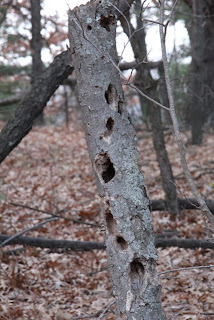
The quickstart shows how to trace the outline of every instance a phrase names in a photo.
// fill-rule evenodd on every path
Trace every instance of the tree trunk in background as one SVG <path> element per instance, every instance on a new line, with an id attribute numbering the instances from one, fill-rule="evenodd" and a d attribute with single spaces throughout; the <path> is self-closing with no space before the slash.
<path id="1" fill-rule="evenodd" d="M 41 74 L 43 70 L 43 65 L 41 57 L 42 42 L 41 29 L 41 1 L 39 0 L 30 0 L 31 6 L 31 18 L 32 30 L 31 28 L 32 33 L 31 46 L 32 64 L 32 68 L 31 81 L 32 85 L 36 82 L 38 78 Z M 40 125 L 44 124 L 43 111 L 36 120 L 36 123 Z"/>
<path id="2" fill-rule="evenodd" d="M 192 95 L 191 112 L 192 142 L 194 144 L 201 144 L 203 136 L 203 126 L 206 124 L 210 126 L 214 124 L 214 105 L 213 101 L 214 97 L 214 61 L 213 57 L 214 47 L 214 21 L 213 17 L 214 13 L 214 4 L 212 0 L 206 0 L 202 1 L 194 0 L 185 1 L 192 9 L 192 16 L 191 25 L 186 22 L 189 33 L 191 44 L 192 57 L 191 70 L 191 79 L 190 94 Z"/>
<path id="3" fill-rule="evenodd" d="M 204 27 L 205 42 L 205 46 L 206 50 L 205 49 L 203 61 L 205 65 L 205 68 L 203 76 L 203 80 L 205 88 L 205 107 L 207 111 L 206 116 L 206 122 L 212 129 L 214 126 L 214 1 L 212 0 L 207 0 L 206 2 L 205 15 L 207 15 L 206 20 Z"/>
<path id="4" fill-rule="evenodd" d="M 106 230 L 106 245 L 108 260 L 108 270 L 112 281 L 113 291 L 116 299 L 117 319 L 140 320 L 158 320 L 166 319 L 161 303 L 161 289 L 155 270 L 157 257 L 155 247 L 154 236 L 149 208 L 149 201 L 146 194 L 144 179 L 138 168 L 138 153 L 136 147 L 136 138 L 133 127 L 128 119 L 119 74 L 114 64 L 117 64 L 117 56 L 115 39 L 117 19 L 116 15 L 118 11 L 110 4 L 116 2 L 112 0 L 107 3 L 103 1 L 91 1 L 87 5 L 78 7 L 69 12 L 69 29 L 71 50 L 73 58 L 73 62 L 76 76 L 79 102 L 81 107 L 83 124 L 90 157 L 95 174 L 98 190 L 103 204 L 102 209 L 104 222 Z"/>
<path id="5" fill-rule="evenodd" d="M 158 97 L 160 101 L 161 104 L 165 106 L 169 106 L 168 95 L 166 85 L 164 72 L 163 63 L 161 63 L 163 62 L 159 63 L 158 68 L 159 77 L 157 86 L 158 92 Z M 162 116 L 163 122 L 165 124 L 172 125 L 172 121 L 171 118 L 170 113 L 163 109 L 160 111 Z"/>
<path id="6" fill-rule="evenodd" d="M 179 206 L 176 188 L 174 184 L 174 179 L 171 167 L 165 145 L 164 138 L 163 130 L 161 120 L 161 110 L 153 104 L 140 96 L 141 103 L 143 107 L 146 105 L 149 111 L 152 126 L 153 138 L 153 142 L 157 157 L 158 163 L 160 168 L 162 183 L 165 194 L 168 209 L 170 213 L 177 214 L 179 213 Z M 140 16 L 141 12 L 141 1 L 137 0 L 135 8 L 137 22 L 136 33 L 131 23 L 130 25 L 132 33 L 134 33 L 130 40 L 135 57 L 135 60 L 140 62 L 145 61 L 147 56 L 147 52 L 145 38 L 145 31 L 143 27 L 142 17 Z M 136 80 L 135 80 L 137 87 L 149 96 L 158 101 L 157 86 L 157 82 L 152 79 L 150 72 L 150 67 L 145 63 L 140 63 L 136 68 L 137 71 Z M 120 20 L 125 33 L 129 36 L 129 32 L 127 22 L 123 16 L 121 16 Z M 130 21 L 129 13 L 126 13 L 126 18 Z"/>

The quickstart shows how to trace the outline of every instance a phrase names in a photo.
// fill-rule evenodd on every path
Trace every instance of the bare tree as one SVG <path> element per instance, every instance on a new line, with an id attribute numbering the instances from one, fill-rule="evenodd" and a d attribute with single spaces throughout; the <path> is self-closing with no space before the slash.
<path id="1" fill-rule="evenodd" d="M 98 189 L 102 202 L 102 210 L 106 233 L 106 247 L 108 258 L 108 267 L 116 300 L 117 312 L 117 319 L 143 319 L 147 320 L 156 319 L 166 319 L 161 303 L 161 291 L 155 268 L 157 258 L 156 254 L 154 236 L 149 208 L 149 201 L 146 193 L 144 179 L 138 168 L 138 155 L 134 130 L 128 118 L 122 91 L 119 71 L 117 71 L 117 55 L 115 42 L 117 15 L 121 12 L 122 8 L 115 8 L 115 1 L 91 1 L 87 5 L 78 7 L 69 12 L 69 31 L 72 56 L 77 81 L 78 95 L 82 113 L 82 118 L 88 149 L 95 175 Z M 128 2 L 122 2 L 123 5 Z"/>

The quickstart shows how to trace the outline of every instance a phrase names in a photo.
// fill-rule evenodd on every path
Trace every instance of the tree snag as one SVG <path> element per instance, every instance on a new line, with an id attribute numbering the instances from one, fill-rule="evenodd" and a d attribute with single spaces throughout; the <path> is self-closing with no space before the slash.
<path id="1" fill-rule="evenodd" d="M 72 56 L 77 81 L 78 97 L 82 113 L 82 118 L 86 139 L 99 193 L 102 200 L 102 211 L 106 232 L 106 247 L 108 258 L 108 268 L 111 279 L 117 307 L 116 319 L 145 320 L 158 320 L 166 319 L 161 303 L 161 289 L 155 270 L 157 257 L 155 247 L 155 241 L 149 208 L 149 201 L 146 193 L 144 179 L 138 168 L 138 152 L 136 148 L 136 138 L 134 130 L 128 118 L 123 95 L 119 73 L 116 66 L 118 62 L 115 42 L 117 15 L 122 9 L 117 10 L 114 5 L 121 1 L 90 1 L 86 6 L 82 5 L 69 12 L 69 31 Z"/>

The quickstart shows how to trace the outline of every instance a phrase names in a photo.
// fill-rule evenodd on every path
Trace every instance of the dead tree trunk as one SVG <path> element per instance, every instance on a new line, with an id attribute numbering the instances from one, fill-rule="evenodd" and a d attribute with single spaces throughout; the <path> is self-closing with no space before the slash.
<path id="1" fill-rule="evenodd" d="M 155 270 L 157 257 L 156 253 L 154 236 L 149 208 L 149 201 L 146 194 L 144 179 L 138 168 L 138 153 L 136 147 L 136 137 L 127 115 L 119 74 L 115 67 L 117 63 L 117 56 L 115 43 L 117 16 L 118 12 L 115 8 L 115 1 L 91 1 L 85 6 L 81 6 L 69 12 L 69 29 L 71 49 L 77 82 L 79 100 L 82 112 L 82 118 L 86 139 L 99 193 L 102 199 L 103 206 L 102 210 L 106 233 L 106 244 L 108 259 L 108 267 L 112 282 L 113 290 L 116 299 L 117 311 L 117 319 L 156 320 L 166 319 L 161 303 L 161 289 Z"/>

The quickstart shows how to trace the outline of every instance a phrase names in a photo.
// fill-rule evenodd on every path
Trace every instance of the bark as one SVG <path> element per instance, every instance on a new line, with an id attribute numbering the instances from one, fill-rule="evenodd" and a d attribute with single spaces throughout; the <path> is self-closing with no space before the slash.
<path id="1" fill-rule="evenodd" d="M 179 214 L 179 209 L 177 193 L 176 188 L 174 183 L 174 179 L 172 171 L 171 166 L 165 146 L 163 130 L 161 120 L 161 112 L 160 108 L 156 106 L 152 103 L 147 101 L 142 97 L 140 96 L 141 103 L 144 113 L 144 107 L 147 106 L 152 126 L 153 140 L 154 149 L 155 149 L 159 166 L 160 168 L 162 183 L 165 194 L 168 209 L 170 213 L 175 214 Z M 133 36 L 129 39 L 135 56 L 136 61 L 144 61 L 147 56 L 147 52 L 145 38 L 145 32 L 143 26 L 142 17 L 138 15 L 141 13 L 141 1 L 136 1 L 136 7 L 135 9 L 137 21 L 137 26 L 136 30 L 130 25 Z M 150 68 L 149 64 L 139 64 L 136 68 L 137 72 L 136 79 L 136 84 L 138 88 L 149 96 L 156 100 L 160 100 L 157 93 L 157 83 L 152 78 L 150 72 Z M 125 32 L 129 37 L 129 31 L 127 26 L 127 22 L 122 15 L 120 21 Z M 130 21 L 128 12 L 126 15 L 127 20 Z"/>
<path id="2" fill-rule="evenodd" d="M 32 66 L 31 83 L 34 84 L 37 80 L 38 78 L 41 74 L 43 69 L 43 65 L 41 57 L 42 42 L 41 29 L 41 1 L 39 0 L 30 0 L 31 8 L 31 22 L 32 28 L 31 26 L 32 38 L 30 44 L 31 44 Z M 43 112 L 41 112 L 36 121 L 37 124 L 43 124 L 44 122 Z"/>
<path id="3" fill-rule="evenodd" d="M 188 210 L 192 209 L 196 210 L 200 210 L 200 205 L 196 199 L 192 198 L 180 199 L 179 197 L 178 202 L 179 200 L 179 206 L 180 210 Z M 150 200 L 150 210 L 153 211 L 169 211 L 167 206 L 167 202 L 164 200 Z M 212 200 L 206 200 L 205 202 L 212 213 L 214 213 L 214 201 Z"/>
<path id="4" fill-rule="evenodd" d="M 62 240 L 41 238 L 37 238 L 25 237 L 20 236 L 15 238 L 4 246 L 19 244 L 20 245 L 34 247 L 45 248 L 53 250 L 61 249 L 64 251 L 82 251 L 101 250 L 105 250 L 106 248 L 105 244 L 102 242 L 77 241 Z M 210 249 L 214 249 L 214 243 L 210 241 L 206 240 L 192 239 L 187 239 L 171 238 L 173 239 L 157 237 L 155 242 L 157 247 L 166 248 L 171 246 L 189 249 L 202 248 Z M 0 233 L 0 243 L 8 239 L 11 237 Z"/>
<path id="5" fill-rule="evenodd" d="M 72 73 L 73 69 L 70 64 L 71 62 L 71 55 L 69 49 L 56 57 L 53 62 L 43 73 L 37 80 L 33 86 L 30 92 L 24 99 L 16 109 L 11 118 L 2 130 L 0 134 L 0 164 L 7 156 L 20 142 L 27 134 L 32 128 L 34 121 L 43 110 L 50 98 L 59 86 Z"/>
<path id="6" fill-rule="evenodd" d="M 161 304 L 161 290 L 155 268 L 157 259 L 154 236 L 149 208 L 149 201 L 146 194 L 144 180 L 138 168 L 138 155 L 134 130 L 128 118 L 121 86 L 119 73 L 115 67 L 117 63 L 117 55 L 115 41 L 117 12 L 112 5 L 113 1 L 91 1 L 85 6 L 81 6 L 69 12 L 69 34 L 75 72 L 77 80 L 78 96 L 82 114 L 82 118 L 86 139 L 99 193 L 102 199 L 102 209 L 104 222 L 106 230 L 106 247 L 108 259 L 108 267 L 116 300 L 117 314 L 117 319 L 143 320 L 166 319 Z"/>

